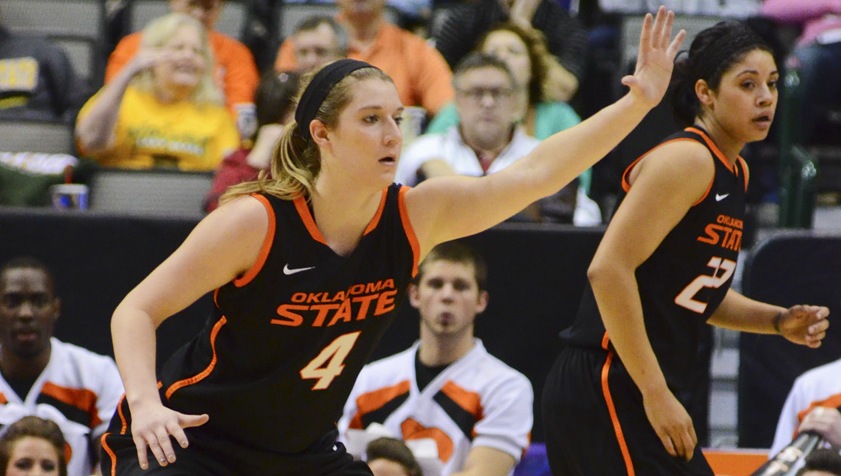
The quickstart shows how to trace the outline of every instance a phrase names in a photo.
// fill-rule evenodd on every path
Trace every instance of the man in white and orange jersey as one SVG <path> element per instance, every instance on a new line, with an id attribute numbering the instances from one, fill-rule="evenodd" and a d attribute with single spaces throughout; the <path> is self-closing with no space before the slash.
<path id="1" fill-rule="evenodd" d="M 61 302 L 55 294 L 54 278 L 46 265 L 32 258 L 19 257 L 9 260 L 0 270 L 0 397 L 0 428 L 4 428 L 24 416 L 33 415 L 52 420 L 61 428 L 69 448 L 68 475 L 91 475 L 98 459 L 99 439 L 104 432 L 124 391 L 114 359 L 53 338 L 54 326 L 60 314 Z"/>
<path id="2" fill-rule="evenodd" d="M 442 475 L 473 474 L 487 476 L 508 475 L 528 447 L 533 420 L 533 388 L 526 377 L 487 352 L 480 340 L 474 337 L 474 323 L 477 315 L 485 310 L 488 302 L 486 263 L 475 250 L 459 242 L 448 242 L 435 247 L 421 264 L 415 283 L 407 288 L 410 302 L 420 313 L 420 340 L 407 350 L 368 365 L 360 373 L 339 423 L 340 436 L 345 437 L 349 429 L 364 429 L 376 422 L 410 444 L 414 440 L 429 438 L 435 442 L 443 468 Z"/>

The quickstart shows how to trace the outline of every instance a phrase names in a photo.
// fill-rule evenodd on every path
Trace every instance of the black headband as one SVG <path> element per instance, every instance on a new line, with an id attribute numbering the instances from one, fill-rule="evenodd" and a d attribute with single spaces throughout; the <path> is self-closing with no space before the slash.
<path id="1" fill-rule="evenodd" d="M 306 139 L 310 139 L 309 126 L 310 122 L 316 117 L 318 110 L 329 93 L 341 80 L 356 70 L 364 68 L 373 68 L 373 66 L 365 62 L 351 59 L 340 59 L 325 66 L 316 73 L 302 95 L 295 112 L 298 133 Z"/>

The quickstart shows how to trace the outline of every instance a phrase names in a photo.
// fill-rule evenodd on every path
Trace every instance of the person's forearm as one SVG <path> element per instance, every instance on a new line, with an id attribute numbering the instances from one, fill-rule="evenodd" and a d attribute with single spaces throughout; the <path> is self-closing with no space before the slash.
<path id="1" fill-rule="evenodd" d="M 531 153 L 514 165 L 532 168 L 534 177 L 547 177 L 551 180 L 536 180 L 534 185 L 540 188 L 541 196 L 547 196 L 559 190 L 606 155 L 639 124 L 652 107 L 630 93 L 574 127 L 554 134 L 541 142 Z"/>
<path id="2" fill-rule="evenodd" d="M 159 401 L 155 369 L 156 340 L 155 327 L 149 316 L 139 310 L 126 308 L 121 305 L 117 308 L 112 319 L 111 328 L 115 357 L 125 388 L 127 401 L 131 407 L 149 402 Z"/>
<path id="3" fill-rule="evenodd" d="M 121 70 L 114 80 L 104 86 L 84 118 L 80 119 L 76 131 L 81 147 L 86 153 L 95 153 L 106 149 L 111 146 L 113 141 L 121 103 L 126 90 L 135 74 L 130 65 Z"/>
<path id="4" fill-rule="evenodd" d="M 707 322 L 716 326 L 738 331 L 765 334 L 779 334 L 779 317 L 788 310 L 780 306 L 764 303 L 750 299 L 730 289 L 723 301 Z"/>
<path id="5" fill-rule="evenodd" d="M 624 271 L 613 266 L 598 266 L 590 268 L 588 275 L 609 339 L 631 377 L 644 396 L 656 392 L 667 390 L 666 382 L 646 332 L 637 282 L 633 270 Z"/>

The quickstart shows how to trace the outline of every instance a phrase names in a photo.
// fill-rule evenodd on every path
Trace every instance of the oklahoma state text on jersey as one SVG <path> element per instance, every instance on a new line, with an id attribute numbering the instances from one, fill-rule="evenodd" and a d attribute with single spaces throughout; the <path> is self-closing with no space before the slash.
<path id="1" fill-rule="evenodd" d="M 383 190 L 380 206 L 353 252 L 346 256 L 337 255 L 326 243 L 304 199 L 284 200 L 268 195 L 254 195 L 265 205 L 270 225 L 258 262 L 244 275 L 218 289 L 213 297 L 223 317 L 209 321 L 201 334 L 171 357 L 161 372 L 161 395 L 172 409 L 191 414 L 209 413 L 210 421 L 201 430 L 241 445 L 284 453 L 302 452 L 334 428 L 357 376 L 393 317 L 396 306 L 417 267 L 418 246 L 403 204 L 405 189 L 395 185 Z"/>

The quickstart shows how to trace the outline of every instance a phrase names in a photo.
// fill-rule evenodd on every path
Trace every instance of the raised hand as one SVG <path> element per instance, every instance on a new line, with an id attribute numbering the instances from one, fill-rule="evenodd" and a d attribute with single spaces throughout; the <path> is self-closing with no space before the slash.
<path id="1" fill-rule="evenodd" d="M 674 17 L 674 13 L 661 6 L 658 10 L 655 18 L 650 14 L 646 14 L 640 38 L 638 57 L 634 74 L 622 77 L 622 84 L 630 87 L 631 92 L 646 103 L 652 108 L 658 104 L 667 90 L 670 80 L 675 58 L 686 33 L 683 29 L 671 40 L 671 36 Z"/>
<path id="2" fill-rule="evenodd" d="M 138 459 L 141 469 L 145 470 L 149 468 L 147 457 L 147 447 L 151 450 L 158 463 L 163 466 L 176 461 L 174 449 L 171 442 L 170 434 L 182 448 L 188 447 L 188 440 L 183 429 L 202 425 L 209 420 L 209 415 L 186 415 L 167 408 L 158 402 L 150 403 L 139 408 L 132 408 L 132 429 L 133 439 L 137 449 Z"/>
<path id="3" fill-rule="evenodd" d="M 148 48 L 141 48 L 137 53 L 127 67 L 132 71 L 132 75 L 135 75 L 147 69 L 152 68 L 157 65 L 169 61 L 173 61 L 176 57 L 176 53 L 168 49 Z"/>
<path id="4" fill-rule="evenodd" d="M 822 341 L 830 324 L 826 317 L 830 314 L 828 308 L 822 306 L 806 305 L 795 305 L 790 308 L 780 316 L 778 325 L 780 334 L 788 340 L 792 342 L 814 348 L 820 347 Z"/>

